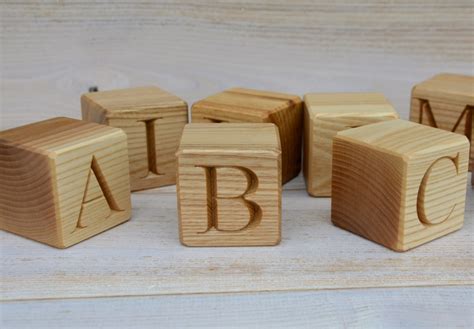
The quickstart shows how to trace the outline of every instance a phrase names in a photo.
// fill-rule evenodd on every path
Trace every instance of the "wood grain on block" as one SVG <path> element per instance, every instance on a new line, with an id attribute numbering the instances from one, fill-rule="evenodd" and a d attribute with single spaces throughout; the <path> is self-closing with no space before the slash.
<path id="1" fill-rule="evenodd" d="M 131 212 L 128 167 L 127 142 L 126 135 L 119 129 L 67 118 L 56 118 L 0 132 L 0 220 L 0 224 L 2 229 L 57 247 L 65 248 L 121 223 L 129 219 Z"/>
<path id="2" fill-rule="evenodd" d="M 416 122 L 449 131 L 465 135 L 469 140 L 472 146 L 474 139 L 474 76 L 470 76 L 444 73 L 446 74 L 439 74 L 413 87 L 411 99 L 411 105 L 410 120 Z M 469 170 L 474 171 L 474 147 L 471 147 L 470 154 L 470 161 Z"/>
<path id="3" fill-rule="evenodd" d="M 176 172 L 176 164 L 175 153 L 177 149 L 183 128 L 188 121 L 187 106 L 186 102 L 171 94 L 156 87 L 141 87 L 135 88 L 88 93 L 81 97 L 82 113 L 83 119 L 120 128 L 124 130 L 128 137 L 128 144 L 130 164 L 131 190 L 139 190 L 175 184 Z"/>
<path id="4" fill-rule="evenodd" d="M 305 95 L 304 126 L 304 160 L 303 169 L 308 193 L 313 196 L 325 197 L 331 195 L 332 155 L 332 149 L 333 137 L 340 131 L 381 121 L 397 119 L 398 114 L 382 93 L 313 93 Z"/>
<path id="5" fill-rule="evenodd" d="M 466 192 L 467 172 L 469 157 L 469 144 L 466 138 L 460 135 L 402 120 L 393 120 L 344 131 L 338 133 L 334 140 L 332 211 L 332 220 L 334 224 L 397 251 L 407 250 L 454 231 L 462 227 L 464 219 Z"/>
<path id="6" fill-rule="evenodd" d="M 188 246 L 248 246 L 275 245 L 279 243 L 281 235 L 281 150 L 277 127 L 272 123 L 254 124 L 216 124 L 196 123 L 185 126 L 177 155 L 178 164 L 177 190 L 180 224 L 180 236 L 182 243 Z"/>
<path id="7" fill-rule="evenodd" d="M 301 169 L 301 154 L 303 119 L 302 102 L 299 96 L 280 93 L 239 88 L 233 88 L 208 97 L 193 104 L 192 109 L 192 121 L 196 123 L 202 122 L 223 123 L 237 123 L 242 122 L 263 123 L 267 122 L 274 123 L 278 128 L 280 136 L 282 155 L 282 181 L 285 183 L 297 176 Z"/>

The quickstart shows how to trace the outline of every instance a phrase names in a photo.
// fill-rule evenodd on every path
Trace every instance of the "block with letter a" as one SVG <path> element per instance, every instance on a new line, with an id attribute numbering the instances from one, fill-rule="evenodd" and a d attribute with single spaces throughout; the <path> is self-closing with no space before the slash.
<path id="1" fill-rule="evenodd" d="M 98 92 L 84 94 L 81 99 L 82 115 L 84 120 L 105 124 L 123 129 L 128 137 L 128 142 L 130 165 L 131 187 L 132 191 L 145 189 L 175 184 L 176 172 L 176 164 L 175 153 L 177 149 L 183 128 L 188 121 L 187 104 L 176 96 L 156 87 L 141 87 Z"/>
<path id="2" fill-rule="evenodd" d="M 122 130 L 97 124 L 66 118 L 56 118 L 0 132 L 0 184 L 2 188 L 0 192 L 0 224 L 2 229 L 60 248 L 68 247 L 90 237 L 128 220 L 131 214 L 127 138 Z"/>
<path id="3" fill-rule="evenodd" d="M 339 132 L 333 141 L 332 212 L 332 221 L 336 225 L 397 251 L 405 251 L 457 230 L 463 226 L 466 197 L 467 172 L 469 159 L 469 142 L 465 136 L 402 120 L 392 120 Z"/>
<path id="4" fill-rule="evenodd" d="M 474 76 L 470 76 L 444 73 L 445 74 L 439 74 L 427 80 L 416 85 L 412 90 L 410 120 L 416 122 L 449 131 L 465 135 L 471 143 L 469 171 L 474 171 L 474 147 L 472 147 L 474 140 Z"/>
<path id="5" fill-rule="evenodd" d="M 185 126 L 179 149 L 177 153 L 178 163 L 177 183 L 180 226 L 180 236 L 182 243 L 188 246 L 265 246 L 278 244 L 281 236 L 281 150 L 277 127 L 270 123 L 246 124 L 218 124 L 196 123 Z"/>

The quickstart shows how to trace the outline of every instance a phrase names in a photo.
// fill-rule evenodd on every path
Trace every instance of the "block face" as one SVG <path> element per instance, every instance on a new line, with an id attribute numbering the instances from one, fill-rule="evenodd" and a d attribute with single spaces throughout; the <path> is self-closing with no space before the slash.
<path id="1" fill-rule="evenodd" d="M 410 120 L 422 124 L 465 135 L 470 141 L 472 146 L 474 135 L 473 131 L 474 123 L 474 77 L 470 76 L 453 74 L 439 74 L 415 86 L 412 91 L 411 103 Z M 470 160 L 470 170 L 474 170 L 474 149 L 471 147 Z"/>
<path id="2" fill-rule="evenodd" d="M 335 225 L 367 238 L 395 250 L 400 249 L 400 242 L 398 238 L 401 224 L 401 217 L 403 178 L 406 167 L 402 157 L 395 155 L 382 153 L 377 150 L 352 141 L 337 137 L 334 140 L 334 151 L 332 205 L 332 220 Z"/>
<path id="3" fill-rule="evenodd" d="M 465 202 L 467 175 L 469 156 L 469 145 L 451 145 L 439 150 L 416 155 L 408 160 L 405 202 L 404 206 L 405 216 L 402 236 L 404 249 L 409 249 L 461 228 L 464 221 Z"/>
<path id="4" fill-rule="evenodd" d="M 461 136 L 401 120 L 394 120 L 345 131 L 338 133 L 334 141 L 333 193 L 332 198 L 332 220 L 334 224 L 397 251 L 405 251 L 454 231 L 463 226 L 469 147 L 468 141 Z"/>
<path id="5" fill-rule="evenodd" d="M 2 132 L 0 136 L 1 143 L 0 164 L 3 173 L 0 179 L 7 188 L 2 196 L 0 203 L 2 229 L 60 248 L 67 247 L 125 221 L 130 218 L 130 197 L 126 135 L 119 129 L 109 127 L 67 118 L 56 118 Z"/>
<path id="6" fill-rule="evenodd" d="M 60 228 L 56 225 L 57 220 L 51 173 L 51 162 L 47 155 L 32 149 L 25 148 L 3 138 L 3 133 L 0 133 L 0 166 L 0 229 L 24 236 L 51 245 L 57 245 L 60 240 Z"/>
<path id="7" fill-rule="evenodd" d="M 175 154 L 177 150 L 183 127 L 187 122 L 187 111 L 185 107 L 180 109 L 170 109 L 155 111 L 150 111 L 147 113 L 137 113 L 125 116 L 115 117 L 109 117 L 108 122 L 110 126 L 117 127 L 123 129 L 128 136 L 130 167 L 131 184 L 132 190 L 138 190 L 168 185 L 175 184 L 176 174 L 176 161 Z"/>
<path id="8" fill-rule="evenodd" d="M 174 184 L 176 177 L 176 162 L 175 153 L 178 147 L 183 127 L 188 122 L 187 104 L 179 98 L 156 87 L 144 87 L 85 94 L 82 98 L 82 109 L 83 119 L 106 124 L 123 129 L 128 137 L 131 184 L 132 191 Z"/>
<path id="9" fill-rule="evenodd" d="M 227 123 L 248 122 L 261 123 L 270 122 L 275 124 L 279 130 L 282 153 L 282 173 L 283 183 L 285 183 L 298 175 L 301 169 L 301 155 L 302 139 L 301 132 L 303 128 L 303 113 L 302 102 L 299 96 L 286 94 L 240 88 L 233 88 L 208 97 L 192 105 L 192 121 L 196 123 Z"/>
<path id="10" fill-rule="evenodd" d="M 73 149 L 58 152 L 55 160 L 56 176 L 56 185 L 58 200 L 58 209 L 62 226 L 64 246 L 69 246 L 126 221 L 131 217 L 130 186 L 126 135 L 117 129 L 116 133 L 111 134 L 99 141 L 91 138 L 89 143 L 77 147 Z"/>
<path id="11" fill-rule="evenodd" d="M 277 131 L 272 124 L 253 125 L 241 124 L 216 125 L 212 124 L 190 124 L 185 128 L 178 155 L 178 181 L 177 186 L 180 223 L 180 236 L 182 243 L 188 246 L 261 246 L 278 244 L 281 236 L 281 157 Z"/>
<path id="12" fill-rule="evenodd" d="M 313 196 L 331 196 L 332 152 L 333 139 L 339 131 L 374 123 L 398 118 L 398 114 L 382 94 L 374 93 L 331 93 L 327 94 L 305 94 L 305 124 L 304 173 L 308 193 Z"/>

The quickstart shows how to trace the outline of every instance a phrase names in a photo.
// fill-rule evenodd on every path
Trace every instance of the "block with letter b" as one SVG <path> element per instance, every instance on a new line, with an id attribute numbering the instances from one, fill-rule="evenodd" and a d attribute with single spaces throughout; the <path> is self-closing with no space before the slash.
<path id="1" fill-rule="evenodd" d="M 418 84 L 412 89 L 410 119 L 412 121 L 464 135 L 468 138 L 472 146 L 474 141 L 474 76 L 470 76 L 444 73 L 435 76 Z M 470 149 L 470 171 L 474 171 L 474 147 Z"/>
<path id="2" fill-rule="evenodd" d="M 198 123 L 187 125 L 184 129 L 178 153 L 177 192 L 181 242 L 188 246 L 265 246 L 278 244 L 281 236 L 281 151 L 277 127 L 271 123 L 255 124 L 215 124 Z"/>
<path id="3" fill-rule="evenodd" d="M 188 121 L 187 104 L 178 97 L 156 87 L 141 87 L 98 92 L 84 94 L 81 98 L 82 116 L 84 120 L 100 123 L 123 129 L 128 137 L 131 187 L 132 191 L 145 189 L 175 184 L 176 172 L 176 162 L 175 153 L 177 149 L 183 128 Z"/>
<path id="4" fill-rule="evenodd" d="M 130 218 L 131 212 L 127 142 L 127 138 L 122 130 L 92 123 L 66 118 L 56 118 L 0 132 L 0 221 L 1 229 L 60 248 L 65 248 L 126 221 Z"/>
<path id="5" fill-rule="evenodd" d="M 340 132 L 335 136 L 333 146 L 332 207 L 332 221 L 336 225 L 397 251 L 405 251 L 461 228 L 464 220 L 468 163 L 469 159 L 469 142 L 464 136 L 403 120 L 392 120 Z"/>

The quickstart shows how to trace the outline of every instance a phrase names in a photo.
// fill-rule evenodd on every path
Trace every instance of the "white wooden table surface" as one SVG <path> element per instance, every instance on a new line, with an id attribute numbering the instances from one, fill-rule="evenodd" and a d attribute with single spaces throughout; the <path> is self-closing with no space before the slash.
<path id="1" fill-rule="evenodd" d="M 396 253 L 333 226 L 330 222 L 330 199 L 308 197 L 300 176 L 285 186 L 283 197 L 283 240 L 279 246 L 264 248 L 186 248 L 178 242 L 175 186 L 133 193 L 133 217 L 131 221 L 66 250 L 59 250 L 1 231 L 1 285 L 0 326 L 5 327 L 175 327 L 196 326 L 376 328 L 405 327 L 445 328 L 474 326 L 474 190 L 468 186 L 465 225 L 462 230 L 405 253 Z M 409 91 L 415 83 L 442 71 L 474 74 L 474 25 L 472 1 L 366 1 L 356 4 L 343 0 L 326 3 L 319 1 L 174 1 L 138 2 L 129 0 L 88 2 L 70 1 L 28 1 L 0 3 L 2 33 L 0 37 L 0 128 L 5 129 L 59 115 L 80 118 L 79 96 L 93 85 L 106 89 L 151 84 L 156 84 L 184 98 L 189 104 L 211 93 L 236 85 L 302 94 L 320 91 L 379 91 L 386 94 L 403 118 L 408 118 Z"/>

